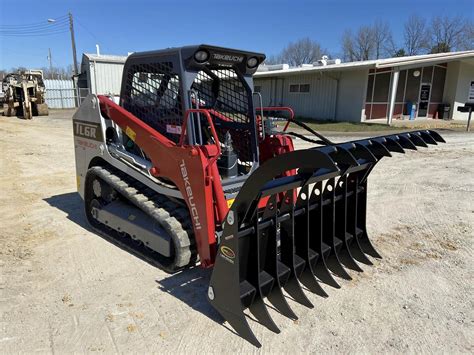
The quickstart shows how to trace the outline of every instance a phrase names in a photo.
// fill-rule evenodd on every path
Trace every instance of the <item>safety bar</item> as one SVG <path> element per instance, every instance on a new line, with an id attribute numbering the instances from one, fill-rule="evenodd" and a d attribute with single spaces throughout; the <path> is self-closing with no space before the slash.
<path id="1" fill-rule="evenodd" d="M 283 106 L 279 107 L 277 106 L 273 106 L 275 107 L 260 107 L 256 108 L 256 110 L 267 111 L 273 111 L 277 112 L 281 111 L 285 111 L 290 113 L 290 118 L 288 119 L 283 131 L 286 131 L 289 125 L 290 121 L 292 121 L 294 118 L 294 112 L 292 108 L 290 107 Z"/>
<path id="2" fill-rule="evenodd" d="M 205 114 L 209 124 L 213 138 L 214 138 L 217 149 L 217 155 L 210 160 L 211 165 L 221 155 L 221 151 L 220 142 L 211 117 L 210 113 L 205 109 L 186 109 L 184 120 L 181 129 L 181 133 L 179 141 L 178 146 L 184 146 L 184 139 L 186 135 L 187 128 L 188 116 L 192 113 L 201 113 Z"/>

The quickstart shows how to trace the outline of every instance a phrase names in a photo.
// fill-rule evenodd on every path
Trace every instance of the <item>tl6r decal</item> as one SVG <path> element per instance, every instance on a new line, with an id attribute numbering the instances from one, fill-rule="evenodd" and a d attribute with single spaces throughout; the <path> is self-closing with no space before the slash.
<path id="1" fill-rule="evenodd" d="M 99 141 L 103 141 L 102 131 L 99 123 L 76 120 L 73 120 L 74 130 L 74 134 L 75 136 L 89 139 Z"/>

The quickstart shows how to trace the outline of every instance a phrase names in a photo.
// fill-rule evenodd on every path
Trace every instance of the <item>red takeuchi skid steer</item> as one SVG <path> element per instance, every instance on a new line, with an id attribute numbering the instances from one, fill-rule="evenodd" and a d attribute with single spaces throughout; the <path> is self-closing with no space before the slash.
<path id="1" fill-rule="evenodd" d="M 444 141 L 437 132 L 424 130 L 365 139 L 337 144 L 332 142 L 293 118 L 293 112 L 288 107 L 262 107 L 260 94 L 254 92 L 252 76 L 266 57 L 262 54 L 203 45 L 131 54 L 125 64 L 119 105 L 110 97 L 89 95 L 73 118 L 78 189 L 85 203 L 85 213 L 90 224 L 102 236 L 172 274 L 197 264 L 204 268 L 213 268 L 207 295 L 209 301 L 238 334 L 256 346 L 261 346 L 250 328 L 244 313 L 246 307 L 260 323 L 277 333 L 279 329 L 270 316 L 264 302 L 265 297 L 276 310 L 292 319 L 298 318 L 290 308 L 283 290 L 295 301 L 313 308 L 301 286 L 321 296 L 327 296 L 321 284 L 340 288 L 334 276 L 351 279 L 345 268 L 361 272 L 360 264 L 372 264 L 368 256 L 380 258 L 368 239 L 366 225 L 367 177 L 381 158 Z M 294 151 L 291 135 L 315 143 L 313 148 Z M 289 122 L 308 130 L 308 135 L 287 132 Z M 286 116 L 286 122 L 278 124 L 276 116 Z"/>

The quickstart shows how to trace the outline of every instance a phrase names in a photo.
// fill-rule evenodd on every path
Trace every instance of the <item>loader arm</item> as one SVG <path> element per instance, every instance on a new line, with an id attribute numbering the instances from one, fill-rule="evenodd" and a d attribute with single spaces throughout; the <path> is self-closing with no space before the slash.
<path id="1" fill-rule="evenodd" d="M 215 177 L 216 170 L 215 161 L 220 151 L 218 144 L 198 146 L 185 145 L 182 139 L 181 144 L 177 144 L 165 137 L 138 118 L 105 96 L 98 95 L 102 113 L 117 124 L 127 136 L 139 146 L 151 160 L 153 166 L 149 171 L 156 177 L 162 177 L 170 180 L 176 185 L 184 198 L 191 216 L 197 247 L 201 261 L 201 267 L 209 267 L 213 265 L 216 249 L 214 199 L 215 189 L 219 190 L 220 182 L 219 176 Z"/>

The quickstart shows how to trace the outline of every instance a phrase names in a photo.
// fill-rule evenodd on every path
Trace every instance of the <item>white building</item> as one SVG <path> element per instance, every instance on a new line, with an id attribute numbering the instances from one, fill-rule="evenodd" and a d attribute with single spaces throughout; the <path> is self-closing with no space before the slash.
<path id="1" fill-rule="evenodd" d="M 358 122 L 377 118 L 398 117 L 409 114 L 412 104 L 416 104 L 415 117 L 438 117 L 437 111 L 441 104 L 451 105 L 449 116 L 456 119 L 466 118 L 466 114 L 457 111 L 457 107 L 464 104 L 467 100 L 470 85 L 474 80 L 474 51 L 465 51 L 447 53 L 413 56 L 345 63 L 318 63 L 290 69 L 288 66 L 262 66 L 254 76 L 255 90 L 261 92 L 264 106 L 291 106 L 297 116 L 308 118 Z"/>
<path id="2" fill-rule="evenodd" d="M 469 88 L 472 81 L 474 87 L 474 51 L 464 51 L 343 63 L 337 60 L 322 60 L 315 64 L 292 68 L 286 64 L 261 66 L 254 76 L 255 90 L 261 93 L 264 106 L 291 106 L 297 116 L 316 119 L 359 122 L 377 118 L 397 117 L 410 114 L 410 108 L 415 104 L 414 117 L 439 118 L 437 111 L 441 104 L 451 105 L 449 116 L 456 119 L 465 119 L 467 115 L 457 111 L 457 107 L 464 104 L 468 99 Z M 127 56 L 103 55 L 83 53 L 81 71 L 78 82 L 79 88 L 98 94 L 120 95 L 120 91 L 124 64 Z"/>

